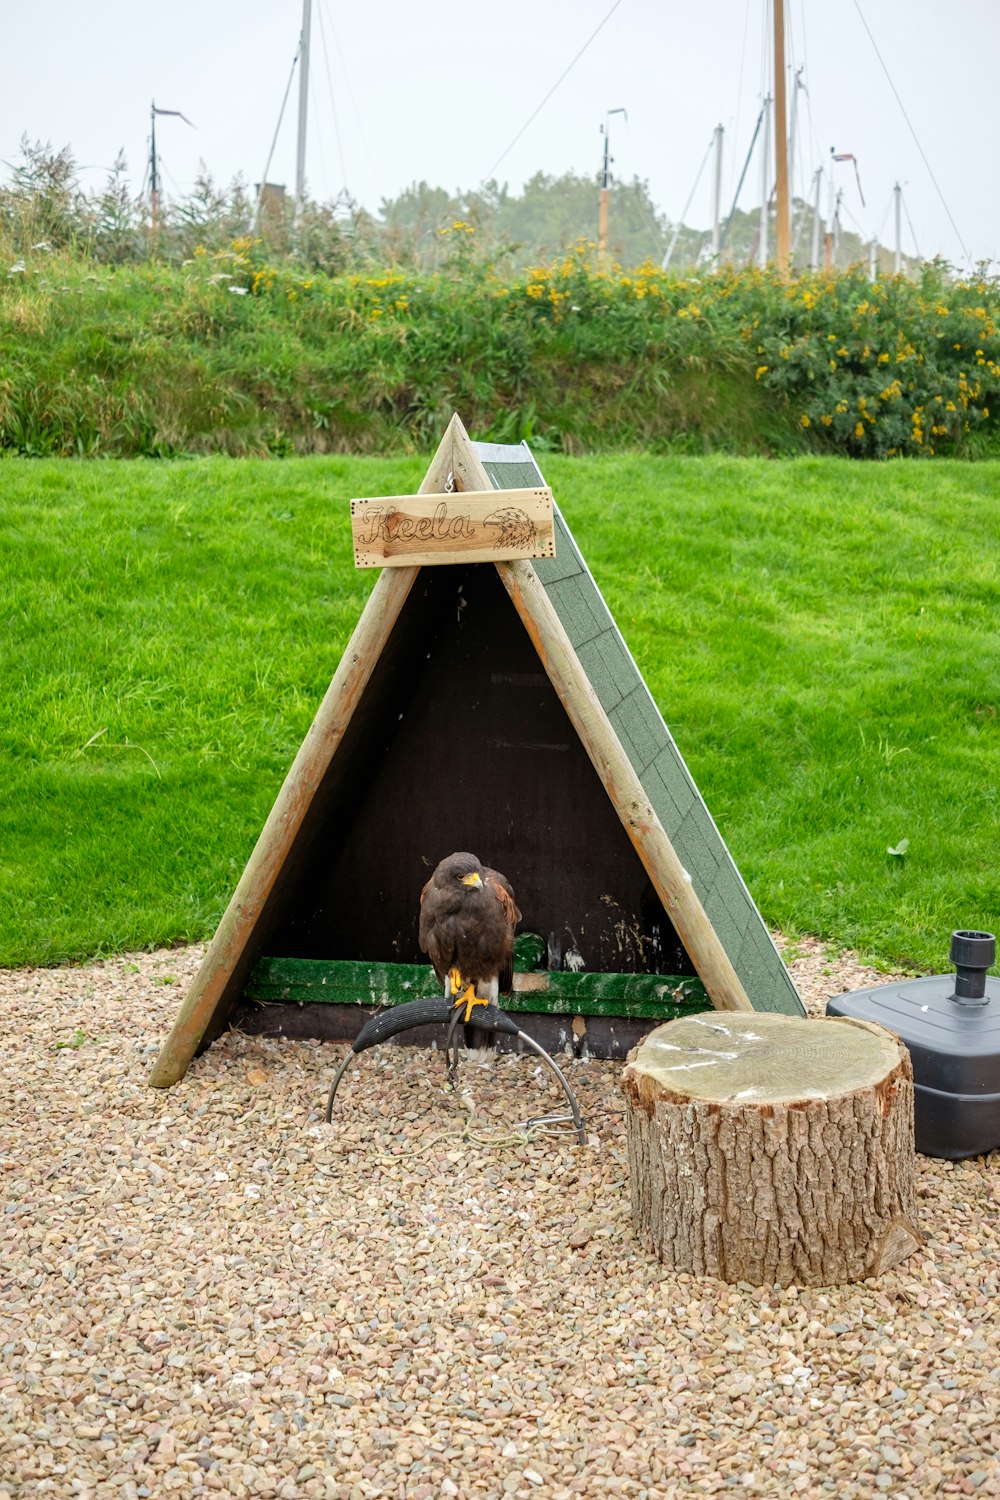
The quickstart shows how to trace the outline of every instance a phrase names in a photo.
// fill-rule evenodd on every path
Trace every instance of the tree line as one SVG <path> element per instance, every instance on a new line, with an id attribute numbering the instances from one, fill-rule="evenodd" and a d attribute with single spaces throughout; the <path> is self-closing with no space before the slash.
<path id="1" fill-rule="evenodd" d="M 154 227 L 147 202 L 130 183 L 125 155 L 120 153 L 101 188 L 85 190 L 72 149 L 23 138 L 8 182 L 0 186 L 0 237 L 11 254 L 21 255 L 39 246 L 83 255 L 107 265 L 138 264 L 151 259 L 180 265 L 200 250 L 217 251 L 248 235 L 258 240 L 265 255 L 275 260 L 291 259 L 309 270 L 337 274 L 373 264 L 433 272 L 450 254 L 443 231 L 458 221 L 476 229 L 480 245 L 516 270 L 535 263 L 546 263 L 597 234 L 598 177 L 536 172 L 518 192 L 494 180 L 476 190 L 451 192 L 422 180 L 383 200 L 375 215 L 347 196 L 322 203 L 308 197 L 297 215 L 290 195 L 270 188 L 260 197 L 241 176 L 221 186 L 203 164 L 190 192 L 164 202 Z M 671 269 L 679 271 L 711 265 L 711 231 L 673 223 L 652 201 L 647 181 L 614 181 L 610 190 L 610 257 L 623 267 L 660 263 L 671 246 Z M 722 259 L 739 267 L 756 254 L 759 212 L 736 210 L 730 221 Z M 861 261 L 865 249 L 858 237 L 845 233 L 838 258 L 841 266 Z M 808 205 L 796 204 L 801 226 L 797 263 L 804 266 L 811 237 Z"/>

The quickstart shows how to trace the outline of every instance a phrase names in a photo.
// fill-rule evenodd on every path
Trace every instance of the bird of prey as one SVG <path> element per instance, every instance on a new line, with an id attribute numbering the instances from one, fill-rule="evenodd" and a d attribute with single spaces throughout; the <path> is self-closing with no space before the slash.
<path id="1" fill-rule="evenodd" d="M 514 932 L 520 916 L 510 883 L 501 873 L 483 866 L 474 854 L 459 851 L 442 860 L 422 890 L 420 899 L 419 944 L 421 951 L 427 953 L 447 996 L 453 999 L 455 1008 L 466 1005 L 464 1021 L 468 1022 L 475 1006 L 489 1004 L 512 989 Z"/>

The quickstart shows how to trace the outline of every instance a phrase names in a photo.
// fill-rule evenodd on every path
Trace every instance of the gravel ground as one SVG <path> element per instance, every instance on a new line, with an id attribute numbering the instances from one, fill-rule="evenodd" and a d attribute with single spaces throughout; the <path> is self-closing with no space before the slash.
<path id="1" fill-rule="evenodd" d="M 184 1084 L 164 1094 L 143 1082 L 201 954 L 194 949 L 111 960 L 85 968 L 0 973 L 4 1091 L 0 1134 L 0 1498 L 207 1495 L 435 1500 L 451 1497 L 750 1495 L 1000 1495 L 1000 1376 L 997 1155 L 956 1164 L 917 1158 L 924 1248 L 879 1282 L 811 1291 L 722 1285 L 668 1272 L 635 1241 L 630 1224 L 619 1064 L 567 1064 L 594 1134 L 584 1148 L 567 1139 L 517 1137 L 516 1122 L 560 1102 L 532 1059 L 508 1057 L 463 1066 L 459 1096 L 443 1091 L 441 1057 L 403 1048 L 366 1053 L 345 1076 L 333 1130 L 322 1122 L 326 1087 L 341 1049 L 229 1035 L 193 1065 Z M 791 966 L 813 1011 L 830 995 L 880 978 L 804 939 Z"/>

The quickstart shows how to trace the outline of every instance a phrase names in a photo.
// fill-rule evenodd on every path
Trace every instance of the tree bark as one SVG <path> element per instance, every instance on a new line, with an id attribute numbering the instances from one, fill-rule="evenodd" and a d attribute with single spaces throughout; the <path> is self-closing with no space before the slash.
<path id="1" fill-rule="evenodd" d="M 634 1227 L 661 1260 L 678 1270 L 756 1285 L 826 1285 L 877 1276 L 917 1249 L 912 1070 L 908 1053 L 897 1037 L 880 1026 L 851 1019 L 802 1020 L 777 1014 L 708 1013 L 676 1020 L 654 1030 L 629 1055 L 623 1077 Z"/>

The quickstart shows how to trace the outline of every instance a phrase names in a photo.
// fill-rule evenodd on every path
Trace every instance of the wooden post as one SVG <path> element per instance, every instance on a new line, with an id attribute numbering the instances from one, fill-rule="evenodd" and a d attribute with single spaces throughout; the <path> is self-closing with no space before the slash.
<path id="1" fill-rule="evenodd" d="M 784 39 L 784 0 L 773 0 L 774 12 L 774 86 L 776 189 L 776 265 L 780 274 L 788 275 L 790 262 L 790 238 L 788 148 L 786 132 L 786 105 Z"/>
<path id="2" fill-rule="evenodd" d="M 770 1014 L 722 1016 L 712 1012 L 673 1021 L 654 1030 L 630 1055 L 624 1073 L 633 1221 L 638 1233 L 671 1268 L 736 1283 L 822 1285 L 856 1281 L 881 1274 L 917 1249 L 912 1071 L 908 1053 L 895 1035 L 871 1022 L 801 1019 Z"/>

